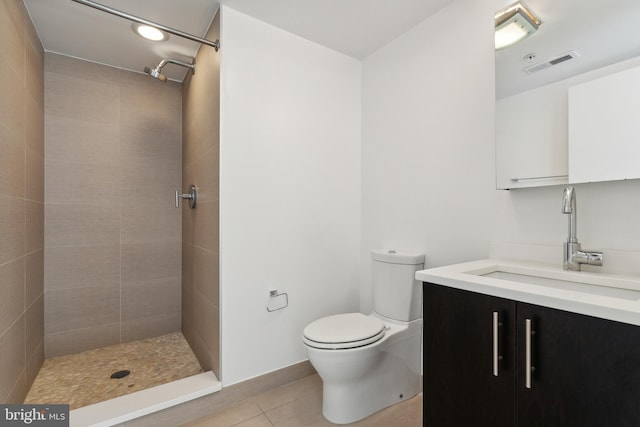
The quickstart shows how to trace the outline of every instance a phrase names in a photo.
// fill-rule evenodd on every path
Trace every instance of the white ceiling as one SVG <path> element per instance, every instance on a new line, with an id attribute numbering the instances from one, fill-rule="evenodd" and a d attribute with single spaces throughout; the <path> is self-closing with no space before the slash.
<path id="1" fill-rule="evenodd" d="M 542 24 L 537 33 L 520 43 L 496 53 L 496 94 L 499 98 L 530 89 L 640 54 L 640 0 L 590 0 L 587 8 L 584 0 L 526 0 L 526 4 L 541 18 Z M 222 0 L 223 4 L 255 18 L 355 58 L 362 59 L 438 11 L 454 0 Z M 200 45 L 173 35 L 165 42 L 149 42 L 134 34 L 129 21 L 68 0 L 24 0 L 44 46 L 45 50 L 139 72 L 146 67 L 154 67 L 163 57 L 188 61 L 194 57 Z M 219 4 L 219 0 L 94 0 L 99 3 L 203 38 Z M 577 51 L 581 57 L 530 75 L 521 71 L 524 67 L 548 60 L 572 50 Z M 187 69 L 171 64 L 162 70 L 172 80 L 182 81 Z M 531 63 L 523 59 L 528 53 L 536 53 L 536 59 Z M 501 0 L 505 7 L 514 0 Z"/>
<path id="2" fill-rule="evenodd" d="M 541 19 L 542 23 L 538 31 L 520 43 L 496 52 L 496 97 L 500 98 L 564 79 L 571 76 L 640 55 L 640 0 L 561 0 L 525 0 L 526 5 Z M 557 57 L 572 50 L 579 53 L 579 57 L 532 74 L 523 73 L 523 68 Z M 529 62 L 523 58 L 530 53 L 536 53 L 536 60 Z M 505 6 L 512 1 L 505 0 Z"/>
<path id="3" fill-rule="evenodd" d="M 223 4 L 265 22 L 358 59 L 363 58 L 436 12 L 453 0 L 223 0 Z M 141 72 L 145 66 L 154 67 L 163 57 L 189 61 L 195 56 L 200 44 L 171 35 L 167 42 L 153 42 L 142 39 L 133 33 L 130 21 L 68 0 L 24 0 L 26 6 L 42 41 L 45 50 L 121 68 Z M 99 3 L 203 38 L 219 4 L 219 0 L 93 0 Z M 162 72 L 171 80 L 183 81 L 187 69 L 169 64 Z"/>

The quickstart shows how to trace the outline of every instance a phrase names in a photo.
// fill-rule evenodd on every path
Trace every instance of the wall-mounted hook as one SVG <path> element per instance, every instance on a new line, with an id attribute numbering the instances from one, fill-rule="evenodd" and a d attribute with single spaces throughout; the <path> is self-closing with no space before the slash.
<path id="1" fill-rule="evenodd" d="M 190 208 L 193 209 L 196 207 L 197 199 L 197 188 L 193 183 L 190 187 L 190 192 L 186 194 L 181 194 L 179 190 L 175 190 L 175 207 L 178 208 L 180 207 L 180 199 L 188 199 Z"/>
<path id="2" fill-rule="evenodd" d="M 269 295 L 270 299 L 271 297 L 270 303 L 266 308 L 267 312 L 272 312 L 284 309 L 288 306 L 288 294 L 286 293 L 280 293 L 276 290 L 270 290 Z M 281 306 L 277 308 L 271 308 L 271 302 L 273 302 L 273 299 L 284 296 L 284 305 Z"/>

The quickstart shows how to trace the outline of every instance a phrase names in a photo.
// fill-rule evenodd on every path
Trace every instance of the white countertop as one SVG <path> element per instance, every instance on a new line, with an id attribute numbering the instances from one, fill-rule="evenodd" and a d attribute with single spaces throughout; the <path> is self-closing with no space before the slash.
<path id="1" fill-rule="evenodd" d="M 640 326 L 640 276 L 635 276 L 597 273 L 580 271 L 576 272 L 566 271 L 556 266 L 530 262 L 493 259 L 475 261 L 417 271 L 415 276 L 417 280 L 479 293 L 543 306 Z"/>

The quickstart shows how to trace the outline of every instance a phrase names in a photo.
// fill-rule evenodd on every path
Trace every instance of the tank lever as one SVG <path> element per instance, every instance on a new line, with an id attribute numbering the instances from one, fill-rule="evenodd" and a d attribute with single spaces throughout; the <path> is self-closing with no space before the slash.
<path id="1" fill-rule="evenodd" d="M 190 187 L 190 193 L 183 194 L 178 190 L 175 191 L 175 207 L 178 208 L 180 207 L 180 199 L 188 199 L 190 208 L 193 209 L 196 207 L 197 197 L 197 188 L 193 183 Z"/>
<path id="2" fill-rule="evenodd" d="M 285 291 L 285 293 L 280 293 L 276 290 L 270 290 L 269 295 L 270 298 L 275 298 L 283 296 L 285 297 L 285 301 L 283 306 L 274 309 L 270 309 L 271 303 L 266 307 L 267 312 L 272 312 L 284 309 L 284 308 L 288 307 L 288 295 Z"/>

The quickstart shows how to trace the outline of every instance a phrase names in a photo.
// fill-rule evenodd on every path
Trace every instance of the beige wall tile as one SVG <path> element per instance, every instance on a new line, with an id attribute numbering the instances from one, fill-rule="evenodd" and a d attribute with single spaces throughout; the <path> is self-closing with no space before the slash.
<path id="1" fill-rule="evenodd" d="M 120 342 L 120 322 L 111 324 L 72 330 L 72 331 L 45 335 L 45 357 L 50 358 L 68 354 L 71 354 L 115 344 Z M 47 309 L 45 301 L 45 310 Z"/>
<path id="2" fill-rule="evenodd" d="M 103 123 L 89 122 L 72 118 L 47 115 L 46 120 L 47 142 L 45 148 L 45 159 L 50 160 L 55 160 L 92 165 L 120 165 L 120 153 L 119 122 L 111 123 Z"/>
<path id="3" fill-rule="evenodd" d="M 35 300 L 44 294 L 44 250 L 41 249 L 26 255 L 26 307 L 30 306 Z"/>
<path id="4" fill-rule="evenodd" d="M 121 228 L 122 244 L 127 244 L 162 241 L 170 240 L 179 243 L 181 239 L 181 209 L 175 208 L 175 190 L 180 190 L 181 174 L 179 169 L 166 169 L 162 170 L 143 167 L 136 167 L 128 165 L 124 167 L 121 186 L 122 190 L 122 213 Z"/>
<path id="5" fill-rule="evenodd" d="M 220 374 L 219 343 L 219 280 L 218 276 L 219 264 L 219 104 L 219 55 L 212 50 L 201 49 L 197 58 L 199 72 L 186 78 L 183 84 L 183 160 L 183 188 L 193 183 L 199 188 L 199 204 L 195 210 L 182 209 L 183 269 L 190 269 L 183 273 L 183 332 L 202 364 Z M 207 36 L 214 39 L 219 37 L 219 16 L 216 16 Z"/>
<path id="6" fill-rule="evenodd" d="M 116 323 L 120 321 L 120 293 L 119 289 L 95 287 L 48 290 L 45 293 L 45 331 L 47 335 L 72 330 Z"/>
<path id="7" fill-rule="evenodd" d="M 121 190 L 120 185 L 120 169 L 118 165 L 102 165 L 79 163 L 58 160 L 46 159 L 47 202 L 57 204 L 71 204 L 104 205 L 116 207 L 120 205 Z"/>
<path id="8" fill-rule="evenodd" d="M 213 252 L 217 252 L 219 247 L 219 201 L 209 202 L 200 203 L 193 215 L 194 233 L 193 239 L 195 246 L 199 246 Z"/>
<path id="9" fill-rule="evenodd" d="M 10 391 L 5 401 L 10 404 L 22 404 L 28 392 L 28 389 L 26 379 L 26 373 L 24 369 L 20 373 L 19 377 L 13 387 Z"/>
<path id="10" fill-rule="evenodd" d="M 117 82 L 91 80 L 75 75 L 52 72 L 45 66 L 46 79 L 45 92 L 45 114 L 49 116 L 64 117 L 90 122 L 108 124 L 116 123 L 120 116 L 119 89 Z M 85 61 L 73 61 L 77 63 L 84 63 L 78 67 L 84 69 L 95 67 L 87 67 Z"/>
<path id="11" fill-rule="evenodd" d="M 45 169 L 44 158 L 42 154 L 32 149 L 31 147 L 27 146 L 26 149 L 26 175 L 25 194 L 27 199 L 39 202 L 40 203 L 44 203 L 44 183 Z"/>
<path id="12" fill-rule="evenodd" d="M 43 109 L 44 103 L 44 50 L 33 25 L 29 19 L 25 19 L 26 29 L 26 41 L 25 45 L 26 67 L 26 87 L 27 95 L 35 100 Z"/>
<path id="13" fill-rule="evenodd" d="M 120 70 L 116 68 L 106 66 L 91 62 L 73 58 L 66 56 L 53 53 L 45 53 L 45 79 L 47 79 L 47 73 L 59 74 L 74 79 L 85 80 L 89 82 L 101 82 L 118 87 L 118 77 Z"/>
<path id="14" fill-rule="evenodd" d="M 44 248 L 44 205 L 42 202 L 38 202 L 27 200 L 26 203 L 26 251 L 27 253 L 42 249 Z"/>
<path id="15" fill-rule="evenodd" d="M 203 341 L 206 347 L 211 354 L 217 354 L 219 351 L 219 312 L 218 308 L 205 299 L 196 290 L 196 312 L 195 317 L 196 327 L 196 331 L 198 335 Z"/>
<path id="16" fill-rule="evenodd" d="M 181 131 L 175 128 L 175 122 L 169 122 L 155 118 L 128 117 L 122 121 L 120 130 L 122 141 L 122 159 L 124 164 L 160 169 L 174 169 L 180 164 L 182 155 L 181 140 Z"/>
<path id="17" fill-rule="evenodd" d="M 26 358 L 25 355 L 25 318 L 23 314 L 4 334 L 0 336 L 0 354 L 4 356 L 0 360 L 0 401 L 4 402 L 9 393 L 24 371 Z"/>
<path id="18" fill-rule="evenodd" d="M 162 315 L 168 313 L 180 312 L 181 308 L 181 300 L 180 277 L 167 277 L 158 279 L 123 283 L 122 290 L 122 307 L 121 318 L 123 322 L 126 321 Z"/>
<path id="19" fill-rule="evenodd" d="M 195 292 L 193 286 L 185 286 L 183 281 L 181 300 L 181 318 L 183 335 L 187 338 L 187 341 L 191 343 L 191 338 L 197 335 L 195 328 L 195 311 L 196 307 L 195 296 Z"/>
<path id="20" fill-rule="evenodd" d="M 215 364 L 214 356 L 211 351 L 207 346 L 200 336 L 196 332 L 194 327 L 186 333 L 183 332 L 183 336 L 184 335 L 197 358 L 201 366 L 205 371 L 210 370 L 214 371 L 220 367 Z"/>
<path id="21" fill-rule="evenodd" d="M 179 331 L 181 327 L 181 319 L 180 312 L 174 312 L 156 316 L 126 321 L 122 323 L 122 342 L 126 342 L 136 340 L 167 334 L 173 332 Z"/>
<path id="22" fill-rule="evenodd" d="M 25 258 L 21 257 L 16 260 L 0 266 L 0 335 L 4 334 L 8 329 L 23 313 L 25 309 Z"/>
<path id="23" fill-rule="evenodd" d="M 38 345 L 30 356 L 28 355 L 26 370 L 26 375 L 27 385 L 29 389 L 34 381 L 44 361 L 44 339 L 43 337 Z"/>
<path id="24" fill-rule="evenodd" d="M 219 307 L 219 257 L 218 253 L 209 251 L 199 247 L 193 247 L 194 279 L 195 286 L 199 293 L 211 303 L 214 307 Z"/>
<path id="25" fill-rule="evenodd" d="M 11 124 L 10 119 L 5 120 L 0 116 L 0 187 L 2 193 L 19 197 L 24 197 L 25 191 L 25 151 L 24 138 L 20 130 L 15 127 L 6 127 Z"/>
<path id="26" fill-rule="evenodd" d="M 47 307 L 46 355 L 61 354 L 65 345 L 74 350 L 91 348 L 104 342 L 88 337 L 79 321 L 87 315 L 79 305 L 94 304 L 81 294 L 88 292 L 106 292 L 100 303 L 109 307 L 97 308 L 100 320 L 88 323 L 98 328 L 117 325 L 117 341 L 179 328 L 181 259 L 180 211 L 174 208 L 174 192 L 181 185 L 181 86 L 175 83 L 163 84 L 138 74 L 51 54 L 45 54 L 46 97 L 45 122 L 47 142 L 45 149 L 46 169 L 45 267 Z M 124 318 L 137 319 L 124 325 L 115 314 L 122 311 Z M 106 289 L 119 290 L 123 288 L 122 300 Z M 142 290 L 150 290 L 156 293 L 144 296 Z M 113 330 L 109 329 L 107 335 L 111 341 Z M 67 299 L 67 307 L 62 307 L 62 299 Z"/>
<path id="27" fill-rule="evenodd" d="M 163 242 L 132 244 L 122 245 L 121 250 L 122 280 L 123 286 L 140 281 L 166 278 L 167 277 L 181 277 L 181 249 L 179 241 L 167 241 Z"/>
<path id="28" fill-rule="evenodd" d="M 44 128 L 45 124 L 44 111 L 44 102 L 43 95 L 38 99 L 32 97 L 27 94 L 25 102 L 25 107 L 26 121 L 28 125 L 26 128 L 26 140 L 27 146 L 44 157 Z"/>
<path id="29" fill-rule="evenodd" d="M 160 82 L 145 75 L 121 70 L 119 76 L 121 99 L 121 107 L 124 121 L 131 118 L 145 122 L 157 122 L 173 123 L 177 120 L 181 122 L 182 108 L 181 94 L 182 90 L 181 84 L 174 82 Z M 181 123 L 173 128 L 181 133 Z"/>
<path id="30" fill-rule="evenodd" d="M 193 256 L 194 247 L 189 244 L 185 244 L 183 241 L 182 250 L 182 263 L 181 267 L 182 277 L 182 284 L 183 288 L 188 289 L 193 292 L 195 288 L 195 275 L 194 264 L 195 264 Z"/>
<path id="31" fill-rule="evenodd" d="M 120 245 L 110 246 L 93 246 L 59 247 L 47 248 L 45 252 L 45 267 L 46 287 L 48 291 L 60 289 L 91 287 L 111 288 L 115 290 L 119 289 L 120 283 Z"/>
<path id="32" fill-rule="evenodd" d="M 5 195 L 0 192 L 0 230 L 2 234 L 0 241 L 0 265 L 25 255 L 25 221 L 26 213 L 25 200 Z"/>
<path id="33" fill-rule="evenodd" d="M 119 206 L 76 205 L 49 203 L 47 200 L 45 212 L 45 247 L 66 246 L 81 246 L 118 245 L 120 241 L 120 217 Z"/>
<path id="34" fill-rule="evenodd" d="M 25 13 L 22 2 L 14 1 L 2 1 L 0 4 L 0 55 L 6 60 L 0 62 L 7 62 L 16 73 L 24 75 L 25 42 L 24 31 Z"/>
<path id="35" fill-rule="evenodd" d="M 219 200 L 219 151 L 218 147 L 211 147 L 200 155 L 195 163 L 196 177 L 197 184 L 200 188 L 200 198 L 202 202 L 209 202 Z"/>
<path id="36" fill-rule="evenodd" d="M 29 360 L 39 346 L 44 343 L 44 295 L 41 295 L 36 301 L 27 308 L 26 313 L 26 356 Z"/>

